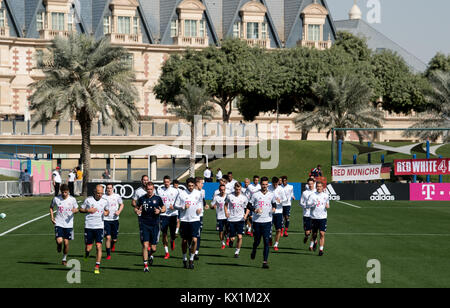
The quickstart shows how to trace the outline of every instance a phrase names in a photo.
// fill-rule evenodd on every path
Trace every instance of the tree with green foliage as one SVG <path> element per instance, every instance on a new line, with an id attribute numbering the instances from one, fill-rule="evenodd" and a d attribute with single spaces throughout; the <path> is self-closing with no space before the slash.
<path id="1" fill-rule="evenodd" d="M 175 98 L 186 84 L 190 83 L 195 84 L 203 88 L 211 95 L 212 101 L 220 107 L 222 111 L 222 117 L 224 122 L 229 122 L 232 109 L 232 103 L 242 92 L 252 87 L 255 80 L 253 68 L 255 67 L 256 60 L 253 56 L 252 50 L 245 41 L 234 39 L 227 39 L 222 42 L 221 48 L 212 46 L 200 51 L 188 50 L 181 56 L 174 55 L 165 63 L 162 69 L 162 73 L 157 84 L 154 88 L 154 92 L 157 98 L 163 103 L 176 103 Z"/>
<path id="2" fill-rule="evenodd" d="M 417 121 L 411 128 L 450 128 L 450 72 L 437 71 L 433 71 L 429 77 L 431 84 L 431 90 L 426 93 L 426 100 L 429 105 L 428 110 L 417 115 Z M 414 136 L 419 137 L 423 140 L 428 140 L 435 141 L 440 137 L 442 137 L 444 142 L 450 142 L 450 130 L 444 131 L 407 131 L 404 136 Z"/>
<path id="3" fill-rule="evenodd" d="M 380 97 L 382 101 L 382 105 L 383 109 L 391 112 L 407 114 L 414 110 L 419 112 L 425 110 L 426 104 L 424 93 L 429 89 L 429 84 L 425 78 L 419 74 L 412 73 L 410 69 L 402 57 L 388 49 L 379 53 L 374 54 L 371 61 L 373 70 L 377 80 L 378 86 L 377 88 L 381 90 Z"/>
<path id="4" fill-rule="evenodd" d="M 74 116 L 80 125 L 82 137 L 81 156 L 83 167 L 83 195 L 87 196 L 87 185 L 89 181 L 91 150 L 90 134 L 94 119 L 100 115 L 104 125 L 112 123 L 123 129 L 132 129 L 139 116 L 135 103 L 138 99 L 138 93 L 133 84 L 135 76 L 129 64 L 126 60 L 129 54 L 123 47 L 112 46 L 106 38 L 98 41 L 93 37 L 77 34 L 71 34 L 68 39 L 58 37 L 53 40 L 51 45 L 44 54 L 44 57 L 40 64 L 46 77 L 30 85 L 35 90 L 30 99 L 30 110 L 34 112 L 32 117 L 36 125 L 40 124 L 44 125 L 54 118 L 59 122 L 71 120 Z"/>
<path id="5" fill-rule="evenodd" d="M 319 83 L 311 88 L 320 102 L 313 111 L 300 113 L 295 119 L 296 129 L 302 129 L 305 127 L 309 129 L 316 128 L 320 131 L 327 130 L 327 137 L 329 137 L 332 128 L 366 128 L 381 127 L 381 121 L 383 113 L 377 109 L 369 102 L 373 94 L 372 90 L 368 85 L 364 76 L 346 72 L 343 72 L 327 78 L 324 85 Z M 339 130 L 336 134 L 338 140 L 345 140 L 345 132 Z M 358 132 L 360 139 L 364 136 Z"/>
<path id="6" fill-rule="evenodd" d="M 212 118 L 214 113 L 214 106 L 210 103 L 211 97 L 209 93 L 204 89 L 188 83 L 180 92 L 180 94 L 175 97 L 175 103 L 171 104 L 168 110 L 169 113 L 173 114 L 178 118 L 186 120 L 190 125 L 191 146 L 190 153 L 190 177 L 195 177 L 195 167 L 196 139 L 196 128 L 200 119 L 200 118 L 208 120 Z"/>
<path id="7" fill-rule="evenodd" d="M 432 74 L 432 72 L 437 71 L 450 72 L 450 54 L 446 56 L 445 54 L 438 52 L 430 61 L 426 73 L 425 71 L 425 75 L 428 79 Z"/>

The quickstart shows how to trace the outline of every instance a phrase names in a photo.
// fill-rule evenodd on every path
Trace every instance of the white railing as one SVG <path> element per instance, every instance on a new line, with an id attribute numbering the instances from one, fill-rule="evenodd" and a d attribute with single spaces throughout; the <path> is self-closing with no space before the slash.
<path id="1" fill-rule="evenodd" d="M 110 37 L 110 41 L 113 43 L 141 43 L 142 41 L 141 35 L 137 34 L 125 34 L 115 33 L 111 33 L 106 35 L 106 36 Z"/>
<path id="2" fill-rule="evenodd" d="M 68 38 L 70 33 L 71 32 L 67 31 L 63 30 L 64 31 L 58 30 L 45 29 L 39 31 L 40 37 L 42 39 L 52 40 L 53 39 L 57 37 L 63 37 Z"/>
<path id="3" fill-rule="evenodd" d="M 244 39 L 248 45 L 248 46 L 252 47 L 256 47 L 269 49 L 270 47 L 270 40 L 268 39 Z"/>
<path id="4" fill-rule="evenodd" d="M 192 37 L 176 36 L 178 37 L 174 37 L 174 43 L 175 45 L 184 46 L 189 46 L 206 47 L 209 45 L 209 41 L 208 37 Z"/>
<path id="5" fill-rule="evenodd" d="M 0 183 L 0 198 L 8 198 L 17 196 L 21 196 L 21 186 L 19 182 L 17 181 L 3 181 L 1 182 Z"/>
<path id="6" fill-rule="evenodd" d="M 332 44 L 332 41 L 314 41 L 302 40 L 298 42 L 298 45 L 304 47 L 315 48 L 319 50 L 323 50 L 331 48 Z"/>

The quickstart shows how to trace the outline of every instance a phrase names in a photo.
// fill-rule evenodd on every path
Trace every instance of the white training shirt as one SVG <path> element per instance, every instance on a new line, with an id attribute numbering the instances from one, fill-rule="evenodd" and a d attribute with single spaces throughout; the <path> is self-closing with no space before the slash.
<path id="1" fill-rule="evenodd" d="M 291 206 L 291 202 L 294 196 L 294 188 L 292 185 L 288 184 L 285 186 L 281 186 L 284 190 L 286 198 L 287 198 L 285 202 L 282 203 L 283 206 Z"/>
<path id="2" fill-rule="evenodd" d="M 329 204 L 330 199 L 328 194 L 324 192 L 321 193 L 315 192 L 309 197 L 307 203 L 311 208 L 311 218 L 314 219 L 327 219 L 327 210 L 326 205 Z"/>
<path id="3" fill-rule="evenodd" d="M 175 209 L 175 207 L 172 211 L 169 206 L 174 206 L 174 205 L 179 194 L 179 193 L 178 189 L 174 188 L 173 186 L 169 186 L 169 188 L 167 188 L 163 185 L 164 186 L 160 186 L 157 190 L 157 195 L 160 196 L 166 208 L 166 212 L 165 213 L 161 213 L 160 216 L 174 216 L 178 215 L 178 210 Z"/>
<path id="4" fill-rule="evenodd" d="M 286 197 L 284 189 L 283 189 L 279 184 L 275 190 L 273 185 L 272 185 L 270 186 L 269 186 L 268 190 L 274 193 L 275 197 L 275 202 L 277 206 L 276 209 L 276 214 L 282 214 L 283 212 L 283 202 L 285 202 L 287 198 Z M 277 200 L 278 198 L 280 201 L 279 203 Z"/>
<path id="5" fill-rule="evenodd" d="M 146 190 L 141 186 L 142 187 L 140 187 L 136 189 L 132 198 L 134 200 L 137 202 L 141 197 L 147 194 Z"/>
<path id="6" fill-rule="evenodd" d="M 69 180 L 68 178 L 68 182 L 74 182 L 76 177 L 76 174 L 72 172 L 70 172 L 68 176 Z"/>
<path id="7" fill-rule="evenodd" d="M 203 208 L 203 201 L 202 194 L 198 189 L 194 189 L 191 193 L 189 190 L 186 190 L 181 193 L 177 199 L 176 206 L 175 206 L 179 211 L 180 222 L 193 222 L 200 221 L 200 216 L 196 212 L 198 208 Z M 186 206 L 190 206 L 187 209 Z"/>
<path id="8" fill-rule="evenodd" d="M 201 201 L 200 202 L 199 207 L 201 207 L 201 212 L 200 217 L 203 217 L 204 211 L 204 205 L 203 200 L 205 199 L 206 193 L 204 189 L 200 190 L 202 197 Z"/>
<path id="9" fill-rule="evenodd" d="M 248 188 L 251 192 L 252 195 L 257 192 L 261 190 L 261 186 L 260 184 L 254 185 L 256 184 L 252 183 L 248 186 Z"/>
<path id="10" fill-rule="evenodd" d="M 299 199 L 299 204 L 303 209 L 303 217 L 311 217 L 310 212 L 310 208 L 308 204 L 307 203 L 308 200 L 311 195 L 316 192 L 316 190 L 310 191 L 312 190 L 305 190 L 302 195 L 300 201 Z"/>
<path id="11" fill-rule="evenodd" d="M 51 206 L 54 211 L 56 211 L 55 220 L 55 226 L 63 228 L 73 228 L 73 222 L 74 214 L 71 210 L 78 208 L 77 200 L 73 197 L 69 195 L 67 199 L 63 199 L 61 195 L 53 198 Z"/>
<path id="12" fill-rule="evenodd" d="M 247 187 L 245 187 L 243 186 L 241 190 L 242 193 L 245 194 L 245 195 L 249 201 L 251 198 L 252 194 L 251 190 Z"/>
<path id="13" fill-rule="evenodd" d="M 230 222 L 237 222 L 244 221 L 245 210 L 246 210 L 248 203 L 248 199 L 244 194 L 240 193 L 238 197 L 236 194 L 232 194 L 228 195 L 226 199 L 227 207 L 229 215 L 228 220 Z"/>
<path id="14" fill-rule="evenodd" d="M 223 177 L 223 175 L 221 171 L 218 171 L 216 175 L 216 179 L 219 180 Z"/>
<path id="15" fill-rule="evenodd" d="M 111 195 L 104 194 L 102 198 L 106 199 L 108 201 L 109 207 L 109 215 L 104 217 L 105 222 L 106 221 L 115 221 L 119 220 L 119 215 L 118 217 L 115 213 L 119 210 L 121 204 L 123 204 L 123 201 L 120 195 L 114 193 Z"/>
<path id="16" fill-rule="evenodd" d="M 92 208 L 96 208 L 98 210 L 94 213 L 86 213 L 85 224 L 85 229 L 104 229 L 104 211 L 109 209 L 109 205 L 107 200 L 103 198 L 97 201 L 93 196 L 87 198 L 81 206 L 82 209 L 86 209 L 88 210 Z"/>
<path id="17" fill-rule="evenodd" d="M 276 203 L 275 196 L 272 192 L 268 191 L 264 194 L 260 191 L 254 193 L 250 202 L 255 209 L 261 208 L 263 210 L 262 213 L 258 213 L 254 212 L 252 217 L 252 221 L 256 223 L 263 223 L 272 222 L 273 213 L 272 210 L 272 203 Z"/>
<path id="18" fill-rule="evenodd" d="M 210 170 L 208 169 L 207 168 L 204 172 L 204 177 L 207 178 L 211 178 L 211 174 L 212 175 Z"/>
<path id="19" fill-rule="evenodd" d="M 234 182 L 229 182 L 225 185 L 227 194 L 231 194 L 234 193 L 235 189 L 234 188 Z"/>
<path id="20" fill-rule="evenodd" d="M 55 183 L 57 183 L 61 184 L 62 182 L 62 180 L 59 172 L 55 170 L 56 171 L 53 171 L 52 175 L 54 179 Z"/>
<path id="21" fill-rule="evenodd" d="M 226 220 L 225 212 L 224 208 L 226 197 L 227 199 L 227 194 L 224 194 L 224 196 L 220 196 L 220 193 L 216 193 L 218 194 L 215 194 L 211 203 L 212 206 L 216 206 L 216 219 L 219 220 Z"/>

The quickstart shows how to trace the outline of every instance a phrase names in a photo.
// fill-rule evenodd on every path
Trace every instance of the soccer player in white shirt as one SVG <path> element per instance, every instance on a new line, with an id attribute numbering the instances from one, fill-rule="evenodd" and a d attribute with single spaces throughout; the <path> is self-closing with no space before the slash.
<path id="1" fill-rule="evenodd" d="M 160 215 L 161 221 L 161 229 L 163 237 L 163 243 L 165 251 L 165 255 L 164 259 L 170 258 L 169 250 L 168 245 L 168 232 L 170 228 L 171 249 L 172 251 L 175 249 L 176 227 L 177 227 L 178 211 L 174 207 L 174 205 L 179 193 L 178 189 L 171 186 L 171 180 L 170 176 L 165 175 L 163 179 L 163 186 L 160 186 L 157 191 L 157 195 L 161 197 L 166 208 L 166 212 Z"/>
<path id="2" fill-rule="evenodd" d="M 69 189 L 68 185 L 64 184 L 60 187 L 61 195 L 54 197 L 50 206 L 50 214 L 51 220 L 55 228 L 55 236 L 57 247 L 58 254 L 62 251 L 62 245 L 64 244 L 62 264 L 65 265 L 67 264 L 67 257 L 69 250 L 69 241 L 73 239 L 73 228 L 74 214 L 78 212 L 78 206 L 77 202 L 75 198 L 69 195 Z M 54 213 L 55 210 L 56 216 Z"/>
<path id="3" fill-rule="evenodd" d="M 197 243 L 197 247 L 195 253 L 195 260 L 199 260 L 199 252 L 201 240 L 201 235 L 203 228 L 203 215 L 204 209 L 209 209 L 209 207 L 206 203 L 205 196 L 205 190 L 203 189 L 204 181 L 201 177 L 196 177 L 195 180 L 195 188 L 199 191 L 200 191 L 202 195 L 201 208 L 202 210 L 200 216 L 201 227 L 200 228 L 200 235 L 198 238 Z"/>
<path id="4" fill-rule="evenodd" d="M 248 199 L 245 195 L 241 193 L 242 186 L 239 182 L 235 182 L 235 192 L 227 196 L 225 206 L 225 214 L 228 220 L 230 227 L 230 240 L 234 242 L 236 235 L 238 238 L 235 254 L 235 258 L 239 258 L 240 249 L 242 245 L 242 236 L 244 233 L 244 226 L 247 215 L 246 211 L 248 203 Z"/>
<path id="5" fill-rule="evenodd" d="M 97 255 L 96 256 L 96 264 L 94 272 L 96 274 L 100 274 L 100 264 L 102 256 L 102 247 L 104 227 L 104 216 L 109 216 L 109 205 L 107 200 L 102 198 L 103 194 L 103 185 L 97 185 L 93 197 L 89 197 L 85 200 L 80 209 L 80 213 L 86 213 L 85 224 L 85 262 L 88 258 L 94 241 L 96 242 Z"/>
<path id="6" fill-rule="evenodd" d="M 248 185 L 248 190 L 250 191 L 251 195 L 249 199 L 250 200 L 251 200 L 251 196 L 255 193 L 261 190 L 261 186 L 259 183 L 260 178 L 259 177 L 258 175 L 254 175 L 252 183 Z M 252 212 L 251 211 L 247 218 L 247 230 L 246 234 L 252 236 L 253 236 L 252 229 Z"/>
<path id="7" fill-rule="evenodd" d="M 225 185 L 221 184 L 218 190 L 218 194 L 215 194 L 211 203 L 211 209 L 215 209 L 216 211 L 217 228 L 219 232 L 219 238 L 221 242 L 221 249 L 225 249 L 224 233 L 226 225 L 227 225 L 227 218 L 225 214 L 225 201 L 227 197 Z"/>
<path id="8" fill-rule="evenodd" d="M 281 236 L 289 237 L 288 236 L 288 231 L 290 220 L 291 201 L 296 200 L 295 197 L 294 192 L 294 188 L 292 185 L 288 184 L 288 180 L 287 176 L 283 176 L 281 177 L 282 183 L 282 188 L 284 189 L 286 197 L 286 201 L 282 203 L 283 207 L 284 227 L 284 229 L 282 229 Z"/>
<path id="9" fill-rule="evenodd" d="M 222 172 L 220 168 L 217 169 L 216 177 L 216 181 L 219 182 L 221 181 L 219 180 L 221 180 L 223 176 Z"/>
<path id="10" fill-rule="evenodd" d="M 134 193 L 131 204 L 135 211 L 136 213 L 137 202 L 139 199 L 141 197 L 147 194 L 146 190 L 146 186 L 149 181 L 149 177 L 147 175 L 143 175 L 141 178 L 141 187 L 137 188 Z"/>
<path id="11" fill-rule="evenodd" d="M 180 225 L 180 231 L 182 239 L 182 244 L 183 262 L 184 268 L 194 269 L 194 260 L 197 243 L 197 238 L 200 237 L 200 215 L 202 211 L 202 204 L 203 198 L 201 192 L 195 188 L 195 178 L 189 178 L 186 183 L 187 189 L 186 191 L 182 191 L 177 199 L 175 207 L 179 212 L 181 224 Z M 188 242 L 190 246 L 190 254 L 189 267 L 187 263 L 187 254 Z"/>
<path id="12" fill-rule="evenodd" d="M 313 248 L 318 232 L 320 232 L 320 237 L 319 246 L 320 244 L 319 256 L 322 256 L 324 247 L 325 239 L 325 234 L 327 230 L 327 210 L 330 206 L 329 203 L 330 199 L 328 194 L 323 190 L 323 183 L 317 181 L 316 186 L 316 192 L 311 195 L 308 199 L 307 203 L 310 208 L 311 206 L 312 235 L 310 249 Z"/>
<path id="13" fill-rule="evenodd" d="M 303 192 L 300 201 L 299 199 L 299 204 L 303 209 L 303 224 L 305 235 L 304 239 L 304 243 L 306 244 L 311 233 L 312 228 L 311 221 L 310 208 L 307 202 L 309 198 L 312 194 L 316 192 L 315 187 L 314 189 L 315 183 L 315 182 L 313 178 L 309 178 L 307 182 L 305 191 Z"/>
<path id="14" fill-rule="evenodd" d="M 253 213 L 253 229 L 254 241 L 251 256 L 252 261 L 256 256 L 256 251 L 261 241 L 261 237 L 263 237 L 264 243 L 264 250 L 263 255 L 264 259 L 263 264 L 263 268 L 269 268 L 268 264 L 269 248 L 269 243 L 272 231 L 272 218 L 276 208 L 276 197 L 272 192 L 268 191 L 269 181 L 267 177 L 263 177 L 261 180 L 261 190 L 253 195 L 247 209 L 247 216 L 251 210 Z"/>
<path id="15" fill-rule="evenodd" d="M 60 168 L 58 165 L 54 171 L 53 170 L 52 177 L 52 182 L 54 189 L 54 196 L 57 197 L 60 191 L 60 186 L 62 182 L 61 176 L 60 173 Z"/>
<path id="16" fill-rule="evenodd" d="M 178 193 L 180 194 L 183 190 L 179 188 L 179 181 L 176 179 L 174 179 L 172 184 L 175 189 L 177 189 Z M 179 215 L 177 215 L 177 223 L 175 235 L 175 238 L 177 238 L 179 233 L 180 223 Z"/>
<path id="17" fill-rule="evenodd" d="M 102 197 L 107 200 L 109 204 L 109 215 L 104 217 L 104 235 L 106 238 L 106 243 L 105 243 L 107 255 L 106 260 L 111 260 L 111 251 L 115 252 L 115 247 L 117 243 L 118 239 L 119 229 L 119 217 L 124 208 L 124 204 L 120 195 L 114 193 L 114 188 L 112 183 L 106 185 L 106 194 Z"/>
<path id="18" fill-rule="evenodd" d="M 275 228 L 276 232 L 274 250 L 277 251 L 279 250 L 278 246 L 283 226 L 283 203 L 287 200 L 284 189 L 279 184 L 279 177 L 272 177 L 272 185 L 267 189 L 275 195 L 276 205 L 276 210 L 273 216 L 273 224 Z"/>

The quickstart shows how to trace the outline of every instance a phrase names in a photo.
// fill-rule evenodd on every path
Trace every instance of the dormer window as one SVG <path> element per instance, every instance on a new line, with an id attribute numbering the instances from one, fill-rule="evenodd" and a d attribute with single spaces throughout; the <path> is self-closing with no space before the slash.
<path id="1" fill-rule="evenodd" d="M 306 47 L 311 47 L 316 48 L 322 50 L 327 49 L 331 47 L 331 39 L 325 40 L 324 37 L 324 30 L 323 30 L 328 14 L 328 10 L 323 6 L 317 3 L 314 3 L 307 6 L 302 12 L 301 16 L 303 20 L 302 39 L 297 43 L 300 45 Z"/>
<path id="2" fill-rule="evenodd" d="M 6 26 L 6 10 L 4 9 L 0 9 L 0 28 L 5 28 Z"/>
<path id="3" fill-rule="evenodd" d="M 204 4 L 198 0 L 183 0 L 177 8 L 178 20 L 171 21 L 171 36 L 174 40 L 174 44 L 185 46 L 208 46 L 209 42 L 207 34 L 207 30 L 206 23 L 204 19 L 204 12 L 206 8 Z"/>
<path id="4" fill-rule="evenodd" d="M 241 18 L 241 22 L 236 23 L 233 28 L 233 37 L 235 38 L 240 37 L 247 41 L 247 44 L 251 46 L 256 46 L 264 48 L 270 48 L 270 41 L 269 37 L 267 24 L 265 21 L 265 17 L 267 12 L 267 8 L 261 3 L 257 1 L 253 0 L 243 5 L 240 11 Z"/>
<path id="5" fill-rule="evenodd" d="M 139 4 L 137 0 L 112 0 L 110 5 L 111 11 L 111 17 L 104 17 L 103 24 L 105 35 L 109 36 L 112 43 L 142 43 L 142 37 L 140 29 L 140 21 L 138 15 L 137 8 Z"/>
<path id="6" fill-rule="evenodd" d="M 72 5 L 73 0 L 44 0 L 43 3 L 46 9 L 46 12 L 38 12 L 36 16 L 36 27 L 40 34 L 41 38 L 51 40 L 58 36 L 68 37 L 70 31 L 73 31 L 75 28 L 75 24 L 74 11 Z"/>

